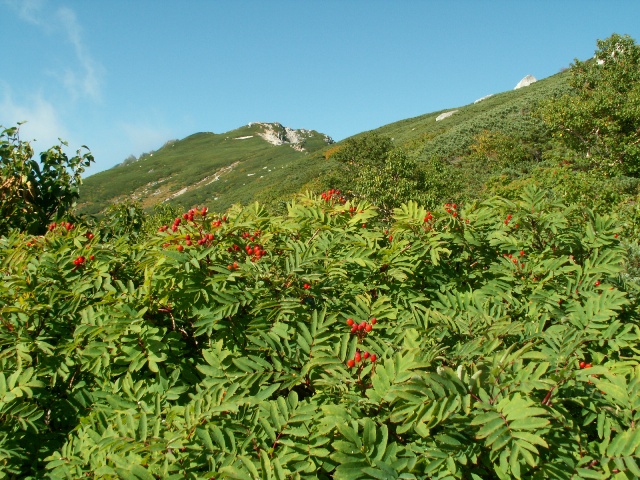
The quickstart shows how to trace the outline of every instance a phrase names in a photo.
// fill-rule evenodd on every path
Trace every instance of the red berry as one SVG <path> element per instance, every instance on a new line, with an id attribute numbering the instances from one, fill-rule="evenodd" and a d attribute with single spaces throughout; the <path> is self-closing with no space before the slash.
<path id="1" fill-rule="evenodd" d="M 368 359 L 370 355 L 369 352 L 364 352 L 363 357 L 365 358 L 363 359 Z"/>
<path id="2" fill-rule="evenodd" d="M 581 369 L 585 368 L 585 364 L 586 365 L 584 361 L 581 361 L 579 364 L 580 369 Z"/>
<path id="3" fill-rule="evenodd" d="M 584 368 L 587 369 L 592 367 L 592 364 L 588 363 L 586 364 L 585 364 Z"/>
<path id="4" fill-rule="evenodd" d="M 312 287 L 308 284 L 306 282 L 303 286 L 303 288 L 307 290 L 311 288 Z"/>
<path id="5" fill-rule="evenodd" d="M 371 324 L 367 324 L 365 327 L 365 330 L 366 332 L 370 332 L 372 329 L 373 328 Z"/>
<path id="6" fill-rule="evenodd" d="M 374 354 L 373 353 L 370 357 L 370 361 L 372 362 L 376 362 L 377 358 L 378 357 Z"/>
<path id="7" fill-rule="evenodd" d="M 522 250 L 519 252 L 520 256 L 524 256 L 525 254 L 524 250 Z"/>
<path id="8" fill-rule="evenodd" d="M 366 228 L 366 223 L 363 223 L 362 226 L 362 228 Z"/>
<path id="9" fill-rule="evenodd" d="M 94 255 L 90 255 L 90 257 L 89 257 L 92 262 L 95 258 L 95 256 Z"/>
<path id="10" fill-rule="evenodd" d="M 359 325 L 360 328 L 364 329 L 366 327 L 367 323 L 366 321 L 362 321 Z"/>
<path id="11" fill-rule="evenodd" d="M 354 322 L 352 318 L 348 318 L 350 319 L 347 319 L 346 324 L 349 326 L 353 326 L 354 324 Z"/>
<path id="12" fill-rule="evenodd" d="M 596 287 L 600 285 L 600 281 L 598 281 L 600 280 L 596 281 L 594 285 L 596 286 Z"/>
<path id="13" fill-rule="evenodd" d="M 355 361 L 352 359 L 351 359 L 347 361 L 347 365 L 351 368 L 353 368 L 355 365 Z"/>
<path id="14" fill-rule="evenodd" d="M 618 234 L 616 233 L 614 236 L 614 238 L 618 239 L 616 238 L 618 238 Z"/>
<path id="15" fill-rule="evenodd" d="M 178 245 L 177 248 L 178 251 L 181 252 L 185 249 L 184 248 L 183 245 Z"/>
<path id="16" fill-rule="evenodd" d="M 375 317 L 370 320 L 370 321 L 372 325 L 376 324 L 377 323 L 377 319 Z"/>
<path id="17" fill-rule="evenodd" d="M 356 352 L 354 356 L 354 359 L 356 363 L 361 361 L 361 356 L 360 352 Z"/>

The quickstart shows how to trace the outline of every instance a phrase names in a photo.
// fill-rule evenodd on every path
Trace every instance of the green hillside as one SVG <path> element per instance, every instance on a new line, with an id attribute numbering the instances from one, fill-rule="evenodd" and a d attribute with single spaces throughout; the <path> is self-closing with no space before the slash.
<path id="1" fill-rule="evenodd" d="M 251 124 L 223 134 L 198 133 L 178 141 L 170 142 L 157 151 L 143 156 L 135 162 L 126 163 L 86 178 L 81 193 L 80 210 L 85 213 L 97 213 L 112 203 L 127 200 L 139 201 L 145 208 L 164 201 L 185 207 L 206 204 L 220 212 L 237 203 L 246 204 L 254 200 L 266 202 L 284 201 L 313 182 L 314 187 L 324 188 L 340 182 L 340 175 L 335 175 L 338 165 L 326 159 L 349 138 L 332 147 L 326 136 L 313 130 L 305 134 L 301 151 L 292 148 L 291 144 L 273 145 L 258 135 L 264 131 L 264 124 Z M 452 166 L 467 152 L 476 135 L 486 130 L 534 135 L 538 126 L 528 114 L 537 103 L 567 90 L 567 74 L 561 73 L 520 89 L 496 94 L 474 104 L 426 114 L 380 127 L 372 132 L 392 138 L 395 146 L 402 148 L 415 160 L 423 165 L 436 157 Z M 460 194 L 472 187 L 478 189 L 481 184 L 462 182 Z M 435 121 L 439 115 L 450 110 L 458 111 L 446 119 Z M 282 133 L 285 128 L 278 124 L 271 124 Z"/>
<path id="2" fill-rule="evenodd" d="M 305 182 L 312 173 L 314 165 L 308 162 L 311 153 L 320 149 L 333 141 L 326 135 L 313 131 L 287 129 L 278 124 L 266 124 L 254 123 L 223 134 L 198 133 L 174 142 L 169 142 L 155 152 L 144 155 L 136 161 L 123 163 L 111 169 L 91 176 L 85 179 L 80 200 L 80 210 L 85 213 L 95 214 L 110 204 L 127 200 L 140 202 L 145 208 L 164 201 L 187 206 L 205 203 L 218 210 L 223 210 L 235 203 L 246 203 L 252 200 L 257 192 L 277 186 L 283 191 L 297 190 L 300 184 Z M 278 146 L 273 143 L 284 142 Z"/>

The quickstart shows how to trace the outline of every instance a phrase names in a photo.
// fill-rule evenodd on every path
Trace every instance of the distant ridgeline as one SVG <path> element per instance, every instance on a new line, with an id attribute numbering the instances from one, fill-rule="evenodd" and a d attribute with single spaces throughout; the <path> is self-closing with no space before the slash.
<path id="1" fill-rule="evenodd" d="M 254 123 L 223 134 L 199 133 L 180 140 L 169 141 L 160 149 L 137 159 L 131 157 L 120 166 L 87 178 L 81 190 L 80 212 L 96 214 L 112 203 L 133 201 L 145 208 L 164 202 L 188 208 L 205 205 L 222 212 L 235 203 L 246 204 L 257 200 L 269 207 L 276 206 L 307 189 L 317 192 L 338 187 L 349 198 L 360 198 L 375 202 L 384 197 L 387 211 L 412 198 L 429 207 L 449 202 L 472 202 L 498 194 L 506 196 L 517 195 L 525 183 L 536 183 L 555 192 L 564 199 L 586 202 L 605 210 L 636 192 L 640 162 L 639 113 L 640 99 L 638 47 L 631 38 L 615 35 L 599 43 L 594 59 L 576 63 L 559 73 L 539 81 L 532 75 L 525 75 L 511 91 L 487 94 L 470 104 L 395 122 L 335 143 L 327 136 L 312 130 L 295 130 L 276 123 Z M 345 147 L 351 152 L 360 149 L 357 163 L 340 153 Z"/>
<path id="2" fill-rule="evenodd" d="M 223 134 L 198 133 L 180 140 L 169 141 L 161 148 L 137 158 L 131 157 L 118 166 L 86 178 L 83 185 L 79 207 L 82 212 L 94 214 L 111 204 L 126 201 L 139 202 L 145 208 L 163 202 L 169 202 L 186 206 L 206 204 L 217 210 L 224 210 L 235 203 L 247 203 L 276 189 L 278 194 L 291 194 L 296 192 L 302 184 L 317 176 L 317 166 L 309 163 L 310 154 L 320 150 L 334 141 L 326 135 L 312 130 L 286 128 L 278 123 L 251 123 L 246 126 Z"/>

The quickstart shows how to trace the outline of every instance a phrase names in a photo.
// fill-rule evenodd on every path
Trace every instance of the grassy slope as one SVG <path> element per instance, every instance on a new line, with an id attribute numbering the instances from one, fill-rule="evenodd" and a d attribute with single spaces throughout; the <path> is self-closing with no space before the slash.
<path id="1" fill-rule="evenodd" d="M 309 187 L 321 187 L 335 167 L 332 161 L 326 161 L 323 154 L 329 147 L 324 143 L 322 134 L 316 134 L 305 143 L 308 153 L 301 153 L 287 145 L 273 146 L 256 136 L 241 141 L 233 138 L 257 134 L 259 126 L 242 127 L 224 134 L 198 133 L 154 152 L 153 156 L 88 177 L 82 190 L 81 207 L 85 213 L 95 213 L 110 204 L 128 197 L 140 200 L 146 208 L 187 186 L 192 186 L 235 162 L 240 162 L 230 171 L 221 173 L 219 180 L 208 184 L 208 180 L 171 201 L 186 207 L 205 204 L 220 212 L 235 203 L 248 203 L 254 200 L 269 202 L 287 199 L 294 193 Z M 436 157 L 464 170 L 464 157 L 475 135 L 485 130 L 495 130 L 507 133 L 533 131 L 528 113 L 537 102 L 565 90 L 567 73 L 560 73 L 521 89 L 499 93 L 477 103 L 457 108 L 458 113 L 436 123 L 436 118 L 443 110 L 399 121 L 377 128 L 374 132 L 391 137 L 415 159 L 422 162 Z M 158 180 L 163 182 L 153 187 L 147 185 Z M 159 188 L 160 194 L 152 195 Z"/>
<path id="2" fill-rule="evenodd" d="M 308 152 L 301 152 L 286 145 L 274 146 L 256 135 L 260 129 L 257 125 L 243 127 L 223 134 L 198 133 L 168 145 L 136 162 L 118 166 L 85 179 L 80 200 L 81 211 L 92 214 L 97 213 L 111 203 L 128 199 L 139 200 L 145 208 L 178 192 L 185 187 L 191 187 L 185 192 L 170 201 L 185 206 L 206 204 L 217 210 L 223 210 L 235 203 L 249 203 L 260 191 L 276 189 L 286 190 L 292 181 L 297 188 L 313 174 L 314 168 L 307 168 L 308 153 L 325 146 L 324 135 L 314 132 L 312 137 L 307 139 L 304 145 Z M 252 138 L 235 140 L 252 134 Z"/>
<path id="3" fill-rule="evenodd" d="M 531 108 L 539 101 L 566 90 L 567 73 L 560 73 L 520 89 L 500 93 L 474 104 L 427 114 L 403 120 L 375 129 L 374 132 L 394 138 L 396 144 L 408 150 L 410 154 L 420 160 L 426 160 L 433 155 L 445 159 L 463 153 L 472 142 L 473 136 L 485 130 L 496 130 L 507 132 L 517 129 L 526 129 L 529 119 L 527 115 Z M 457 109 L 458 112 L 447 118 L 436 122 L 436 117 L 442 113 Z"/>

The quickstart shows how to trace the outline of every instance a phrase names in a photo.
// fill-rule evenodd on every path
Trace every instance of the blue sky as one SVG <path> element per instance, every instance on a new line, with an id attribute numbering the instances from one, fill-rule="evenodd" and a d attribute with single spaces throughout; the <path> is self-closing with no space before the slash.
<path id="1" fill-rule="evenodd" d="M 178 1 L 156 0 L 0 0 L 0 39 L 3 51 L 0 72 L 0 125 L 8 127 L 25 120 L 20 136 L 26 140 L 36 139 L 37 152 L 65 139 L 72 153 L 83 144 L 89 146 L 97 159 L 88 174 L 109 168 L 128 157 L 161 147 L 165 141 L 204 131 L 222 133 L 254 121 L 279 122 L 286 126 L 319 130 L 337 140 L 402 119 L 470 103 L 485 95 L 512 89 L 527 73 L 540 79 L 555 74 L 575 60 L 592 57 L 598 39 L 614 33 L 628 34 L 640 42 L 640 1 L 542 0 L 533 1 L 357 0 L 294 1 L 204 0 Z"/>

